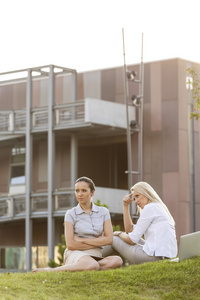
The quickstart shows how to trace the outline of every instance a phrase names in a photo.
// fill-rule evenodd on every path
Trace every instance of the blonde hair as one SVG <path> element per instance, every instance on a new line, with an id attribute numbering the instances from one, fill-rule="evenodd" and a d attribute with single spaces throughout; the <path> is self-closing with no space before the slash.
<path id="1" fill-rule="evenodd" d="M 139 193 L 148 198 L 149 202 L 158 203 L 165 209 L 173 223 L 175 226 L 175 222 L 167 207 L 161 199 L 153 188 L 148 183 L 144 182 L 139 182 L 137 183 L 131 187 L 131 193 L 134 190 Z"/>

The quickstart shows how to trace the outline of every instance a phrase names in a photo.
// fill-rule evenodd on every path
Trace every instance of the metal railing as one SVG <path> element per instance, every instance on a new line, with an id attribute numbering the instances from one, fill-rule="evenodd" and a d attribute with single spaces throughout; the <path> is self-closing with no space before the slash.
<path id="1" fill-rule="evenodd" d="M 6 219 L 15 218 L 19 218 L 20 216 L 25 219 L 26 207 L 26 201 L 25 194 L 9 196 L 0 197 L 0 222 Z M 60 192 L 53 192 L 53 201 L 54 213 L 61 212 L 64 214 L 65 211 L 73 206 L 74 197 L 74 192 L 70 189 Z M 47 215 L 48 209 L 48 196 L 47 191 L 43 193 L 33 193 L 30 198 L 31 204 L 31 214 L 36 215 L 37 213 L 40 214 L 41 212 Z"/>
<path id="2" fill-rule="evenodd" d="M 73 190 L 72 190 L 65 192 L 55 192 L 54 195 L 54 211 L 60 211 L 65 210 L 73 206 L 75 195 Z"/>
<path id="3" fill-rule="evenodd" d="M 67 124 L 73 124 L 77 123 L 84 122 L 85 114 L 85 105 L 84 101 L 80 101 L 80 102 L 71 103 L 66 105 L 55 106 L 54 109 L 54 123 L 57 127 L 61 125 L 61 126 Z"/>
<path id="4" fill-rule="evenodd" d="M 54 128 L 67 127 L 67 126 L 76 124 L 83 123 L 85 118 L 85 104 L 84 100 L 82 101 L 74 102 L 60 105 L 56 105 L 53 107 L 54 123 Z M 0 111 L 0 134 L 7 134 L 15 132 L 21 132 L 25 133 L 26 127 L 26 110 L 17 110 L 13 111 Z M 46 129 L 47 131 L 48 125 L 48 107 L 42 107 L 40 108 L 33 108 L 31 111 L 31 117 L 32 131 L 36 130 L 40 130 Z"/>
<path id="5" fill-rule="evenodd" d="M 34 194 L 36 195 L 32 194 L 31 197 L 31 212 L 44 212 L 48 210 L 48 194 L 46 193 L 43 193 L 39 194 Z"/>
<path id="6" fill-rule="evenodd" d="M 5 217 L 11 216 L 11 198 L 7 197 L 8 198 L 1 198 L 0 203 L 0 218 Z"/>
<path id="7" fill-rule="evenodd" d="M 12 120 L 11 120 L 13 113 L 11 112 L 6 112 L 8 111 L 2 112 L 1 110 L 0 115 L 0 132 L 3 132 L 12 131 L 12 126 L 11 128 Z"/>

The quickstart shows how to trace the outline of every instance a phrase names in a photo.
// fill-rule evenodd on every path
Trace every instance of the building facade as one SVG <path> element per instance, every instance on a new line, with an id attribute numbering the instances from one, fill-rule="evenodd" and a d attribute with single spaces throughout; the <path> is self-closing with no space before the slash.
<path id="1" fill-rule="evenodd" d="M 87 72 L 77 74 L 76 70 L 51 65 L 1 74 L 0 75 L 0 237 L 1 268 L 13 266 L 29 270 L 36 265 L 41 265 L 44 258 L 54 258 L 54 250 L 64 231 L 63 223 L 65 211 L 76 204 L 73 188 L 76 177 L 87 176 L 93 179 L 97 187 L 94 200 L 100 199 L 101 203 L 107 204 L 110 210 L 113 224 L 120 224 L 123 230 L 122 213 L 122 198 L 129 189 L 127 170 L 127 109 L 124 85 L 124 71 L 123 67 Z M 199 197 L 200 167 L 200 133 L 198 121 L 190 121 L 189 115 L 192 101 L 192 93 L 186 86 L 186 67 L 195 67 L 200 74 L 200 65 L 180 59 L 173 59 L 163 61 L 144 63 L 143 109 L 142 144 L 142 180 L 148 182 L 152 185 L 169 208 L 176 222 L 177 237 L 195 230 L 200 230 L 200 201 Z M 131 95 L 139 95 L 139 83 L 128 81 L 128 93 L 129 97 L 128 114 L 130 122 L 134 127 L 130 126 L 131 155 L 132 161 L 131 170 L 136 171 L 131 177 L 132 185 L 141 178 L 137 173 L 139 165 L 138 141 L 141 126 L 138 122 L 139 108 L 132 103 Z M 140 65 L 130 65 L 127 70 L 139 72 Z"/>

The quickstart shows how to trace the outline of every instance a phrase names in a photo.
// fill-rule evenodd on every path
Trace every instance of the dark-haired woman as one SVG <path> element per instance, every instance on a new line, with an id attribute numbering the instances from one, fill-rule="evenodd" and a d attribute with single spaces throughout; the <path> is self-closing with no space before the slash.
<path id="1" fill-rule="evenodd" d="M 95 191 L 95 186 L 92 180 L 86 177 L 81 177 L 75 181 L 75 195 L 78 202 L 77 206 L 67 211 L 65 215 L 65 236 L 67 247 L 64 254 L 64 265 L 56 268 L 38 268 L 32 271 L 34 272 L 49 271 L 47 272 L 66 271 L 100 270 L 119 268 L 123 262 L 120 256 L 109 256 L 103 259 L 101 251 L 103 246 L 112 244 L 113 240 L 113 231 L 109 212 L 107 208 L 97 206 L 92 203 L 92 197 Z"/>

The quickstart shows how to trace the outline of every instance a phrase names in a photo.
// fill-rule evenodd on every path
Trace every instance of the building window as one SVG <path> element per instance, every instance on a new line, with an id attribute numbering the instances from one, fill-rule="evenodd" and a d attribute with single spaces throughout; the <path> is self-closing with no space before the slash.
<path id="1" fill-rule="evenodd" d="M 193 88 L 193 78 L 189 76 L 187 76 L 186 79 L 186 89 L 188 90 L 192 90 Z"/>
<path id="2" fill-rule="evenodd" d="M 25 148 L 20 146 L 14 146 L 12 150 L 11 160 L 10 179 L 9 194 L 24 194 L 25 192 Z"/>

